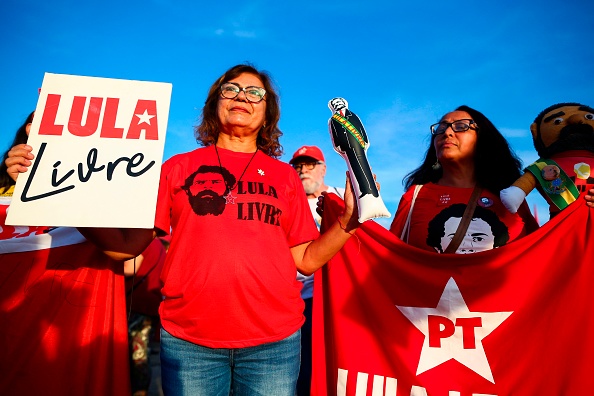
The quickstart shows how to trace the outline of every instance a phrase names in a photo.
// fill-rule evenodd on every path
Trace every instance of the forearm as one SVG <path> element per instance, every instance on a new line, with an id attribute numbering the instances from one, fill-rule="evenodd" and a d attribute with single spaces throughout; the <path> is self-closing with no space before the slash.
<path id="1" fill-rule="evenodd" d="M 152 229 L 136 229 L 130 228 L 126 229 L 114 228 L 101 228 L 79 227 L 78 230 L 86 239 L 93 243 L 101 250 L 112 259 L 120 261 L 128 260 L 137 256 L 143 252 L 155 236 L 155 231 Z"/>
<path id="2" fill-rule="evenodd" d="M 132 276 L 139 271 L 144 259 L 144 256 L 141 254 L 136 257 L 131 259 L 129 259 L 124 262 L 124 276 Z"/>
<path id="3" fill-rule="evenodd" d="M 298 270 L 305 275 L 310 275 L 327 263 L 344 245 L 355 232 L 360 225 L 356 218 L 351 217 L 350 221 L 345 219 L 345 215 L 340 215 L 334 223 L 322 234 L 315 240 L 308 245 L 303 255 L 303 258 L 298 265 Z"/>

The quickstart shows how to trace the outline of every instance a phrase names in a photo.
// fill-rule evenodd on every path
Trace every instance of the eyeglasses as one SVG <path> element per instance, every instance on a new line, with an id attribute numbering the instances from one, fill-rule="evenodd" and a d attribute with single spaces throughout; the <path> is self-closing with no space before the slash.
<path id="1" fill-rule="evenodd" d="M 244 88 L 240 87 L 237 83 L 232 82 L 222 83 L 220 87 L 221 94 L 224 98 L 233 99 L 237 97 L 241 91 L 243 91 L 247 100 L 253 103 L 257 103 L 263 100 L 266 93 L 266 91 L 264 88 L 253 86 L 249 86 Z"/>
<path id="2" fill-rule="evenodd" d="M 292 165 L 297 172 L 301 171 L 302 167 L 303 168 L 306 170 L 310 170 L 314 169 L 315 166 L 319 164 L 323 164 L 323 162 L 319 161 L 315 162 L 301 163 L 297 163 Z"/>
<path id="3" fill-rule="evenodd" d="M 443 134 L 450 126 L 454 132 L 464 132 L 470 129 L 471 126 L 477 124 L 473 120 L 469 119 L 462 119 L 451 122 L 441 121 L 443 122 L 436 123 L 430 126 L 431 134 L 435 136 Z M 477 127 L 473 128 L 477 130 Z"/>

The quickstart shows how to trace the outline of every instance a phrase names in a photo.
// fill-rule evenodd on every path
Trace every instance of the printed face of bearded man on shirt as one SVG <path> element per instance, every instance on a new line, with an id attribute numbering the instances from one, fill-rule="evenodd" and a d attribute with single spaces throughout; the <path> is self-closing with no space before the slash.
<path id="1" fill-rule="evenodd" d="M 197 215 L 202 216 L 210 214 L 217 216 L 223 213 L 226 201 L 225 197 L 227 190 L 227 185 L 231 186 L 235 184 L 235 177 L 224 168 L 213 166 L 203 165 L 195 172 L 190 175 L 182 187 L 188 195 L 189 202 L 193 210 Z"/>

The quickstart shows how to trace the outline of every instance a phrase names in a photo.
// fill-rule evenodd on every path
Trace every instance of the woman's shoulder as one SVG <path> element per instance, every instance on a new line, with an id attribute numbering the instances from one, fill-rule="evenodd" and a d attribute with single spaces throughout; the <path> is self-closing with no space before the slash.
<path id="1" fill-rule="evenodd" d="M 178 166 L 184 166 L 188 164 L 191 164 L 198 160 L 208 149 L 207 147 L 201 147 L 191 151 L 183 153 L 176 154 L 171 157 L 164 162 L 162 166 L 162 172 L 166 172 Z"/>
<path id="2" fill-rule="evenodd" d="M 292 175 L 294 174 L 297 175 L 297 173 L 291 165 L 281 160 L 267 155 L 263 153 L 260 157 L 261 163 L 265 164 L 269 169 L 273 169 L 275 172 L 283 175 L 286 177 L 287 174 Z"/>
<path id="3" fill-rule="evenodd" d="M 207 148 L 209 147 L 200 147 L 193 150 L 187 152 L 175 154 L 168 159 L 164 162 L 165 164 L 170 163 L 174 164 L 177 163 L 193 159 L 194 158 L 209 149 Z"/>
<path id="4" fill-rule="evenodd" d="M 402 196 L 401 200 L 406 201 L 410 201 L 415 199 L 415 195 L 417 196 L 421 195 L 425 196 L 429 195 L 433 195 L 437 193 L 442 193 L 448 189 L 447 187 L 437 185 L 433 183 L 428 183 L 424 184 L 416 184 L 409 187 Z"/>
<path id="5" fill-rule="evenodd" d="M 430 196 L 440 196 L 449 197 L 454 200 L 459 198 L 466 199 L 472 194 L 473 188 L 466 188 L 450 186 L 446 186 L 438 184 L 432 183 L 427 183 L 421 186 L 423 187 L 419 190 L 418 194 L 425 197 Z M 405 193 L 412 195 L 414 192 L 414 185 Z M 485 192 L 488 190 L 482 190 Z"/>

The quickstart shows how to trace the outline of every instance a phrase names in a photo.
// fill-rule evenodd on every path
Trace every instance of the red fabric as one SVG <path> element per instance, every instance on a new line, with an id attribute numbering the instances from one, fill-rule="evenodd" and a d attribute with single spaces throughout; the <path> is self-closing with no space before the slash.
<path id="1" fill-rule="evenodd" d="M 102 396 L 109 395 L 122 396 L 130 394 L 126 320 L 122 264 L 111 261 L 88 242 L 73 245 L 18 253 L 0 254 L 0 322 L 2 326 L 0 333 L 0 395 L 83 395 Z"/>
<path id="2" fill-rule="evenodd" d="M 504 247 L 469 255 L 438 255 L 406 245 L 391 233 L 374 222 L 365 223 L 330 262 L 317 274 L 314 286 L 313 395 L 478 395 L 560 395 L 589 394 L 594 391 L 594 338 L 590 336 L 594 331 L 593 244 L 591 238 L 594 222 L 592 212 L 581 198 L 537 231 Z M 331 197 L 324 212 L 324 222 L 335 219 L 340 210 L 338 201 Z M 424 318 L 427 324 L 423 331 L 409 319 L 412 311 L 417 321 Z M 460 307 L 460 299 L 453 293 L 443 293 L 453 287 L 458 290 L 467 314 Z M 493 325 L 494 318 L 501 323 Z"/>
<path id="3" fill-rule="evenodd" d="M 43 234 L 49 227 L 27 226 L 13 226 L 5 224 L 7 213 L 14 190 L 14 185 L 0 194 L 0 240 L 3 240 L 13 238 L 20 238 L 35 234 Z"/>
<path id="4" fill-rule="evenodd" d="M 159 311 L 163 327 L 174 336 L 203 346 L 219 348 L 236 348 L 254 346 L 283 339 L 298 330 L 304 321 L 303 312 L 304 303 L 300 296 L 301 283 L 296 280 L 295 264 L 289 248 L 315 239 L 318 235 L 300 179 L 293 168 L 260 152 L 254 156 L 250 153 L 239 153 L 219 148 L 220 164 L 234 176 L 237 184 L 233 191 L 234 203 L 224 204 L 221 214 L 197 214 L 190 205 L 188 195 L 182 186 L 202 165 L 209 165 L 214 173 L 221 169 L 214 146 L 171 157 L 162 167 L 155 226 L 164 233 L 171 231 L 172 238 L 161 277 L 164 285 L 162 292 L 164 298 Z M 224 194 L 225 185 L 209 181 L 198 185 L 194 179 L 189 181 L 190 191 L 211 183 L 219 196 Z M 209 179 L 221 178 L 211 172 Z"/>
<path id="5" fill-rule="evenodd" d="M 126 278 L 126 294 L 128 301 L 128 307 L 131 298 L 132 305 L 131 310 L 138 313 L 151 316 L 158 316 L 158 311 L 159 305 L 162 299 L 160 276 L 165 260 L 166 250 L 160 238 L 155 238 L 142 254 L 143 258 L 142 263 L 135 276 L 130 276 Z"/>
<path id="6" fill-rule="evenodd" d="M 436 252 L 435 248 L 427 243 L 429 222 L 443 210 L 455 204 L 468 204 L 473 188 L 457 188 L 437 185 L 429 182 L 421 188 L 415 203 L 412 214 L 408 244 L 432 252 Z M 508 243 L 526 234 L 524 222 L 520 214 L 511 214 L 502 204 L 500 199 L 487 190 L 483 190 L 479 197 L 478 206 L 494 213 L 505 226 L 509 235 Z M 398 209 L 390 229 L 394 234 L 400 238 L 409 212 L 414 190 L 414 185 L 402 196 Z M 475 244 L 468 234 L 461 243 L 458 251 L 466 249 L 482 251 L 481 243 Z M 526 222 L 530 224 L 530 229 L 537 228 L 537 224 L 529 213 Z M 460 222 L 458 217 L 456 225 Z"/>

